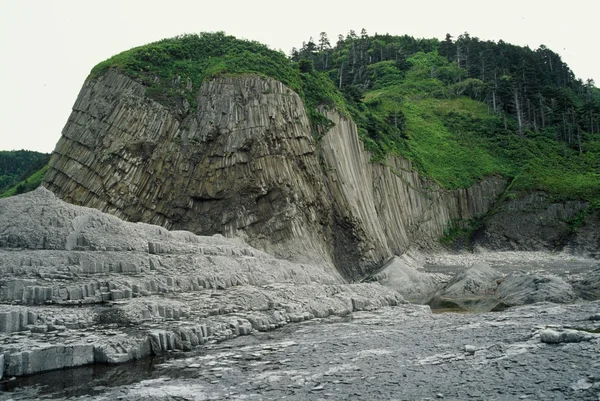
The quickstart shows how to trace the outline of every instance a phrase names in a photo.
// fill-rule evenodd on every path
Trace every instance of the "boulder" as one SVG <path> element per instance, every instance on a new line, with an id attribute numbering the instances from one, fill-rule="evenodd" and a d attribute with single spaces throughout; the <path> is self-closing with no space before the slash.
<path id="1" fill-rule="evenodd" d="M 402 257 L 394 257 L 384 265 L 380 271 L 373 278 L 384 286 L 394 290 L 400 294 L 406 300 L 410 302 L 424 304 L 429 302 L 437 290 L 438 284 L 432 275 L 417 269 L 415 260 L 404 254 Z"/>
<path id="2" fill-rule="evenodd" d="M 448 283 L 441 292 L 436 295 L 429 304 L 434 309 L 456 309 L 472 311 L 487 311 L 498 309 L 501 303 L 495 295 L 498 284 L 503 276 L 500 272 L 492 268 L 488 264 L 481 262 L 475 262 L 470 268 L 455 275 Z"/>
<path id="3" fill-rule="evenodd" d="M 594 336 L 591 334 L 576 330 L 572 330 L 568 329 L 560 332 L 555 330 L 549 329 L 544 329 L 540 334 L 540 338 L 541 342 L 550 344 L 569 343 L 574 343 L 593 340 Z"/>
<path id="4" fill-rule="evenodd" d="M 497 293 L 498 298 L 506 304 L 512 306 L 530 304 L 540 302 L 567 303 L 574 301 L 577 297 L 572 286 L 559 277 L 545 276 L 534 274 L 514 273 L 510 275 L 498 286 Z"/>
<path id="5" fill-rule="evenodd" d="M 441 296 L 449 298 L 458 298 L 478 296 L 488 296 L 494 294 L 499 283 L 503 276 L 500 272 L 492 268 L 487 264 L 483 262 L 475 262 L 470 268 L 454 276 L 442 291 Z"/>
<path id="6" fill-rule="evenodd" d="M 572 283 L 574 289 L 577 295 L 582 298 L 586 300 L 595 300 L 600 299 L 600 264 L 598 267 L 589 273 L 583 278 Z"/>

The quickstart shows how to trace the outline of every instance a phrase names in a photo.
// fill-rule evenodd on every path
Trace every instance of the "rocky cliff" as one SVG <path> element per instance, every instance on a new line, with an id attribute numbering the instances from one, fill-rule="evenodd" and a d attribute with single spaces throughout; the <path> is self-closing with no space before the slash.
<path id="1" fill-rule="evenodd" d="M 517 193 L 515 199 L 507 199 L 497 205 L 493 212 L 487 216 L 482 227 L 474 232 L 473 241 L 475 245 L 490 249 L 508 251 L 566 251 L 571 254 L 600 259 L 600 213 L 590 208 L 587 202 L 574 200 L 561 202 L 553 200 L 549 195 L 542 192 Z"/>
<path id="2" fill-rule="evenodd" d="M 177 109 L 167 108 L 146 96 L 146 87 L 113 69 L 84 84 L 52 157 L 44 186 L 68 202 L 93 207 L 128 220 L 158 224 L 170 229 L 183 229 L 204 235 L 219 233 L 227 237 L 240 237 L 255 247 L 294 261 L 318 263 L 328 267 L 328 273 L 339 279 L 359 279 L 371 273 L 392 255 L 404 252 L 412 245 L 431 247 L 453 221 L 469 219 L 486 212 L 505 188 L 505 180 L 492 177 L 466 190 L 447 191 L 420 177 L 406 160 L 390 157 L 385 165 L 372 164 L 358 137 L 355 124 L 333 111 L 325 112 L 334 125 L 318 142 L 314 140 L 304 106 L 299 96 L 280 82 L 257 75 L 222 77 L 203 82 L 201 88 L 184 88 L 197 92 L 197 108 L 191 111 L 187 104 Z"/>

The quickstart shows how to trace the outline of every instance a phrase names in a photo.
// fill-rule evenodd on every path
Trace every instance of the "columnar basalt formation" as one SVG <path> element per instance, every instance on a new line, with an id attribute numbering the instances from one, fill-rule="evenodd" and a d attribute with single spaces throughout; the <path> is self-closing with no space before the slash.
<path id="1" fill-rule="evenodd" d="M 338 276 L 330 274 L 321 266 L 295 263 L 277 258 L 249 246 L 238 239 L 228 239 L 221 236 L 203 237 L 184 231 L 169 231 L 159 226 L 127 222 L 94 209 L 71 205 L 59 200 L 48 190 L 41 188 L 31 193 L 0 200 L 0 300 L 0 377 L 27 375 L 49 370 L 94 363 L 120 363 L 171 350 L 188 350 L 208 342 L 220 341 L 258 331 L 267 331 L 291 323 L 389 306 L 404 302 L 399 294 L 378 284 L 342 284 Z"/>
<path id="2" fill-rule="evenodd" d="M 44 185 L 62 199 L 72 203 L 96 208 L 128 220 L 158 224 L 170 229 L 185 229 L 201 235 L 221 234 L 227 237 L 240 237 L 255 247 L 294 261 L 328 265 L 328 273 L 350 279 L 359 279 L 368 275 L 393 255 L 406 251 L 413 244 L 430 247 L 453 221 L 468 219 L 486 212 L 505 187 L 505 180 L 490 178 L 466 190 L 446 191 L 416 174 L 407 160 L 389 157 L 386 165 L 372 164 L 358 137 L 355 123 L 332 111 L 326 113 L 335 125 L 318 141 L 314 140 L 303 103 L 296 93 L 273 79 L 252 75 L 217 78 L 204 82 L 198 92 L 196 110 L 169 109 L 145 96 L 145 86 L 112 69 L 102 76 L 87 81 L 81 91 L 52 158 Z"/>

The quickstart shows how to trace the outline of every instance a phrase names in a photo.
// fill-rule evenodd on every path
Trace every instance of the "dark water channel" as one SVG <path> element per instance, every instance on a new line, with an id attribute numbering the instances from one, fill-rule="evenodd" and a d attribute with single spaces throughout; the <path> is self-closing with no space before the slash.
<path id="1" fill-rule="evenodd" d="M 101 394 L 106 388 L 131 384 L 156 377 L 155 366 L 165 361 L 164 357 L 154 357 L 119 365 L 107 365 L 97 364 L 51 371 L 30 376 L 6 379 L 0 383 L 0 391 L 5 393 L 0 395 L 0 399 L 12 393 L 32 392 L 42 396 L 52 394 L 52 398 L 61 398 L 76 397 L 87 395 Z"/>

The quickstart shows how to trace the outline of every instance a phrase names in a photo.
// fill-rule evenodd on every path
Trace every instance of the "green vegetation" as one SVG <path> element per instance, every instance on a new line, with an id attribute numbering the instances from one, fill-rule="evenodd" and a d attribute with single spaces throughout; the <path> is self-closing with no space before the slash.
<path id="1" fill-rule="evenodd" d="M 12 187 L 16 187 L 19 183 L 38 171 L 47 164 L 50 158 L 50 154 L 41 153 L 32 151 L 19 150 L 17 151 L 0 151 L 0 194 L 4 193 Z"/>
<path id="2" fill-rule="evenodd" d="M 384 163 L 387 155 L 400 155 L 411 160 L 415 168 L 445 188 L 466 187 L 487 176 L 500 175 L 512 180 L 511 187 L 514 191 L 544 190 L 557 199 L 584 199 L 600 209 L 600 91 L 591 80 L 584 82 L 575 78 L 572 72 L 556 53 L 543 46 L 535 50 L 500 42 L 482 41 L 465 33 L 455 40 L 449 35 L 442 41 L 435 39 L 416 39 L 409 36 L 369 35 L 363 30 L 358 36 L 353 30 L 346 36 L 340 35 L 334 47 L 323 32 L 316 44 L 312 39 L 292 51 L 290 58 L 259 43 L 239 40 L 222 32 L 180 36 L 132 49 L 94 66 L 89 79 L 96 78 L 110 68 L 117 68 L 147 86 L 147 95 L 185 115 L 195 106 L 194 98 L 202 81 L 213 77 L 252 73 L 273 77 L 297 92 L 304 101 L 317 139 L 331 123 L 317 110 L 321 106 L 332 107 L 353 118 L 367 149 L 373 152 L 373 161 Z"/>
<path id="3" fill-rule="evenodd" d="M 31 191 L 39 187 L 40 186 L 47 171 L 50 166 L 46 165 L 37 171 L 9 189 L 2 193 L 0 193 L 0 198 L 5 198 L 10 196 L 17 195 Z"/>
<path id="4" fill-rule="evenodd" d="M 374 161 L 383 162 L 387 154 L 404 156 L 412 161 L 415 168 L 447 189 L 466 187 L 487 176 L 500 175 L 512 180 L 511 187 L 515 192 L 537 190 L 546 191 L 557 200 L 582 199 L 590 201 L 593 207 L 600 208 L 600 91 L 590 79 L 584 82 L 575 78 L 572 72 L 556 53 L 543 46 L 535 50 L 500 42 L 482 41 L 465 33 L 454 42 L 449 34 L 443 42 L 433 39 L 416 39 L 409 36 L 376 35 L 370 36 L 363 30 L 359 36 L 353 30 L 346 36 L 339 35 L 335 46 L 331 46 L 326 34 L 322 32 L 317 43 L 311 39 L 300 48 L 292 50 L 292 59 L 299 62 L 310 60 L 317 70 L 324 71 L 343 93 L 366 147 L 374 153 Z"/>

